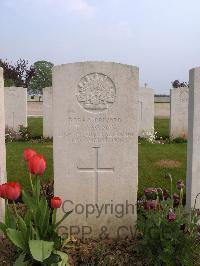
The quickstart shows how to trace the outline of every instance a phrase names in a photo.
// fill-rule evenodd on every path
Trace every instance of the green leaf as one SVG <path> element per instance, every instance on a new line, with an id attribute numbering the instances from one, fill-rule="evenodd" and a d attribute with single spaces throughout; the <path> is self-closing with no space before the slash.
<path id="1" fill-rule="evenodd" d="M 24 191 L 22 193 L 22 198 L 24 203 L 27 205 L 28 209 L 36 210 L 34 209 L 37 207 L 34 197 L 30 196 L 29 194 Z"/>
<path id="2" fill-rule="evenodd" d="M 23 239 L 25 243 L 25 245 L 28 249 L 28 245 L 29 235 L 26 233 L 28 232 L 26 224 L 22 217 L 18 216 L 18 226 L 20 231 L 21 231 Z"/>
<path id="3" fill-rule="evenodd" d="M 30 240 L 29 243 L 30 251 L 34 259 L 38 261 L 42 262 L 50 256 L 52 252 L 54 244 L 54 242 L 50 242 L 41 240 Z"/>
<path id="4" fill-rule="evenodd" d="M 0 229 L 5 235 L 6 233 L 6 231 L 7 227 L 4 223 L 0 222 Z"/>
<path id="5" fill-rule="evenodd" d="M 20 254 L 20 255 L 15 262 L 13 266 L 29 266 L 28 261 L 24 261 L 25 259 L 26 254 L 22 254 L 24 253 Z"/>
<path id="6" fill-rule="evenodd" d="M 56 254 L 60 256 L 61 260 L 60 262 L 55 264 L 56 263 L 51 264 L 51 266 L 70 266 L 69 262 L 68 261 L 68 255 L 66 253 L 59 251 L 55 251 L 54 254 Z"/>
<path id="7" fill-rule="evenodd" d="M 9 228 L 16 229 L 16 218 L 14 214 L 13 216 L 13 214 L 9 207 L 8 208 L 8 204 L 6 205 L 5 214 L 5 223 L 8 229 Z"/>
<path id="8" fill-rule="evenodd" d="M 26 244 L 24 241 L 22 232 L 16 230 L 11 228 L 8 228 L 6 231 L 7 235 L 13 244 L 24 251 L 27 249 Z"/>
<path id="9" fill-rule="evenodd" d="M 62 218 L 61 220 L 56 223 L 54 228 L 56 229 L 69 215 L 70 214 L 74 211 L 70 211 L 66 213 L 65 214 Z"/>

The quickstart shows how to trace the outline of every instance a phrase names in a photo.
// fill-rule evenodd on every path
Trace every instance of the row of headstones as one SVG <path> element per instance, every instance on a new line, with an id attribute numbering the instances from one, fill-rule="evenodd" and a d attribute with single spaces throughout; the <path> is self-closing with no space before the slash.
<path id="1" fill-rule="evenodd" d="M 18 132 L 19 128 L 19 125 L 27 126 L 27 89 L 20 87 L 12 87 L 6 88 L 5 86 L 5 125 L 9 128 L 13 129 Z M 150 88 L 140 88 L 139 93 L 139 136 L 145 136 L 153 132 L 154 124 L 154 90 Z M 43 137 L 48 138 L 53 137 L 53 91 L 52 87 L 48 87 L 43 89 Z"/>
<path id="2" fill-rule="evenodd" d="M 11 87 L 9 88 L 5 88 L 5 123 L 8 127 L 18 131 L 20 125 L 27 126 L 27 89 L 19 87 Z M 170 135 L 173 137 L 187 137 L 188 133 L 188 97 L 189 89 L 184 87 L 182 88 L 175 88 L 170 90 L 171 101 L 170 116 Z M 143 137 L 147 136 L 153 132 L 154 124 L 154 90 L 150 88 L 140 88 L 139 93 L 139 136 Z M 52 87 L 43 89 L 43 136 L 52 138 L 53 134 L 53 121 L 52 117 L 53 115 L 52 111 L 53 105 L 53 91 Z"/>
<path id="3" fill-rule="evenodd" d="M 137 67 L 114 63 L 96 62 L 81 63 L 69 64 L 53 67 L 53 125 L 54 181 L 54 192 L 64 200 L 63 207 L 59 213 L 74 210 L 62 227 L 63 233 L 76 233 L 78 237 L 103 237 L 108 234 L 112 237 L 130 235 L 134 233 L 137 216 L 138 159 L 138 134 L 139 122 L 138 118 L 139 110 L 139 72 Z M 193 206 L 197 194 L 200 190 L 200 180 L 198 174 L 200 170 L 200 103 L 200 67 L 190 71 L 189 129 L 188 152 L 187 204 L 188 207 Z M 0 183 L 5 182 L 5 168 L 4 115 L 4 95 L 2 71 L 1 70 L 0 83 L 0 166 L 1 172 Z M 3 212 L 1 203 L 0 208 L 1 216 Z"/>

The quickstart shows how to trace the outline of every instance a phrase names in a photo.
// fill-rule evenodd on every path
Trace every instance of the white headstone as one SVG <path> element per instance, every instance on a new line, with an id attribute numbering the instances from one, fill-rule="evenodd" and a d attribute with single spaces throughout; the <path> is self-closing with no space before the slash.
<path id="1" fill-rule="evenodd" d="M 53 91 L 52 87 L 47 87 L 43 89 L 43 136 L 46 138 L 51 138 L 53 135 L 53 95 Z"/>
<path id="2" fill-rule="evenodd" d="M 5 142 L 5 126 L 4 107 L 4 85 L 3 74 L 3 70 L 4 69 L 0 68 L 0 184 L 1 184 L 5 183 L 6 177 L 6 159 Z M 0 198 L 0 221 L 3 221 L 4 217 L 4 200 Z"/>
<path id="3" fill-rule="evenodd" d="M 187 137 L 188 133 L 188 99 L 189 89 L 186 87 L 181 87 L 179 88 L 174 88 L 170 90 L 171 97 L 170 112 L 170 136 L 174 138 L 179 137 Z"/>
<path id="4" fill-rule="evenodd" d="M 186 203 L 188 211 L 192 207 L 194 207 L 195 199 L 198 193 L 200 193 L 200 67 L 196 68 L 190 69 L 189 76 L 189 87 L 190 85 L 189 94 L 189 114 L 188 121 L 189 125 L 188 138 L 187 163 L 187 173 L 186 196 Z M 198 197 L 196 207 L 200 209 L 200 197 Z"/>
<path id="5" fill-rule="evenodd" d="M 53 68 L 53 83 L 54 155 L 54 174 L 55 194 L 63 198 L 64 202 L 62 211 L 66 212 L 73 209 L 73 213 L 63 223 L 65 233 L 74 234 L 80 238 L 118 237 L 129 236 L 134 233 L 137 216 L 136 204 L 137 200 L 138 170 L 138 68 L 133 66 L 104 62 L 82 62 L 57 66 Z M 92 214 L 87 215 L 86 209 Z M 97 212 L 98 207 L 101 214 Z"/>
<path id="6" fill-rule="evenodd" d="M 150 133 L 154 133 L 154 90 L 150 88 L 144 87 L 143 87 L 139 89 L 139 136 L 144 137 L 146 137 Z"/>
<path id="7" fill-rule="evenodd" d="M 20 125 L 27 126 L 27 90 L 26 88 L 18 87 L 5 87 L 5 122 L 6 126 L 15 130 L 16 131 L 18 131 Z"/>

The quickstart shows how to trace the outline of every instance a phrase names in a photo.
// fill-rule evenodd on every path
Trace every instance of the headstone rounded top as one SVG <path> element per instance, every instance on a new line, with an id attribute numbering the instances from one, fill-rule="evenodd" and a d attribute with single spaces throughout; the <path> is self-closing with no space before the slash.
<path id="1" fill-rule="evenodd" d="M 97 64 L 102 65 L 111 64 L 125 67 L 134 68 L 135 70 L 139 70 L 139 67 L 132 65 L 125 64 L 113 62 L 99 61 L 82 61 L 84 62 L 79 62 L 69 63 L 57 65 L 53 67 L 53 71 L 57 69 L 58 69 L 71 65 L 75 65 L 84 66 L 85 64 L 92 65 L 99 65 Z"/>

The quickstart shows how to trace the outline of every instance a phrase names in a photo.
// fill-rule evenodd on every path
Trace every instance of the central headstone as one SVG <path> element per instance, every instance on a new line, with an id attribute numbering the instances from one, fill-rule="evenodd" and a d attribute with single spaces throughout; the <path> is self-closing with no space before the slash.
<path id="1" fill-rule="evenodd" d="M 3 70 L 4 69 L 0 68 L 0 184 L 1 184 L 5 183 L 6 175 L 6 160 L 5 143 L 5 126 L 4 107 L 4 85 L 3 74 Z M 0 199 L 0 221 L 3 221 L 4 217 L 4 201 L 1 197 Z"/>
<path id="2" fill-rule="evenodd" d="M 56 66 L 53 70 L 53 85 L 54 157 L 55 195 L 61 196 L 64 201 L 62 212 L 74 211 L 65 221 L 61 230 L 68 234 L 74 234 L 80 238 L 122 237 L 134 235 L 137 213 L 136 207 L 137 197 L 138 175 L 138 68 L 133 66 L 102 62 L 85 62 Z"/>

